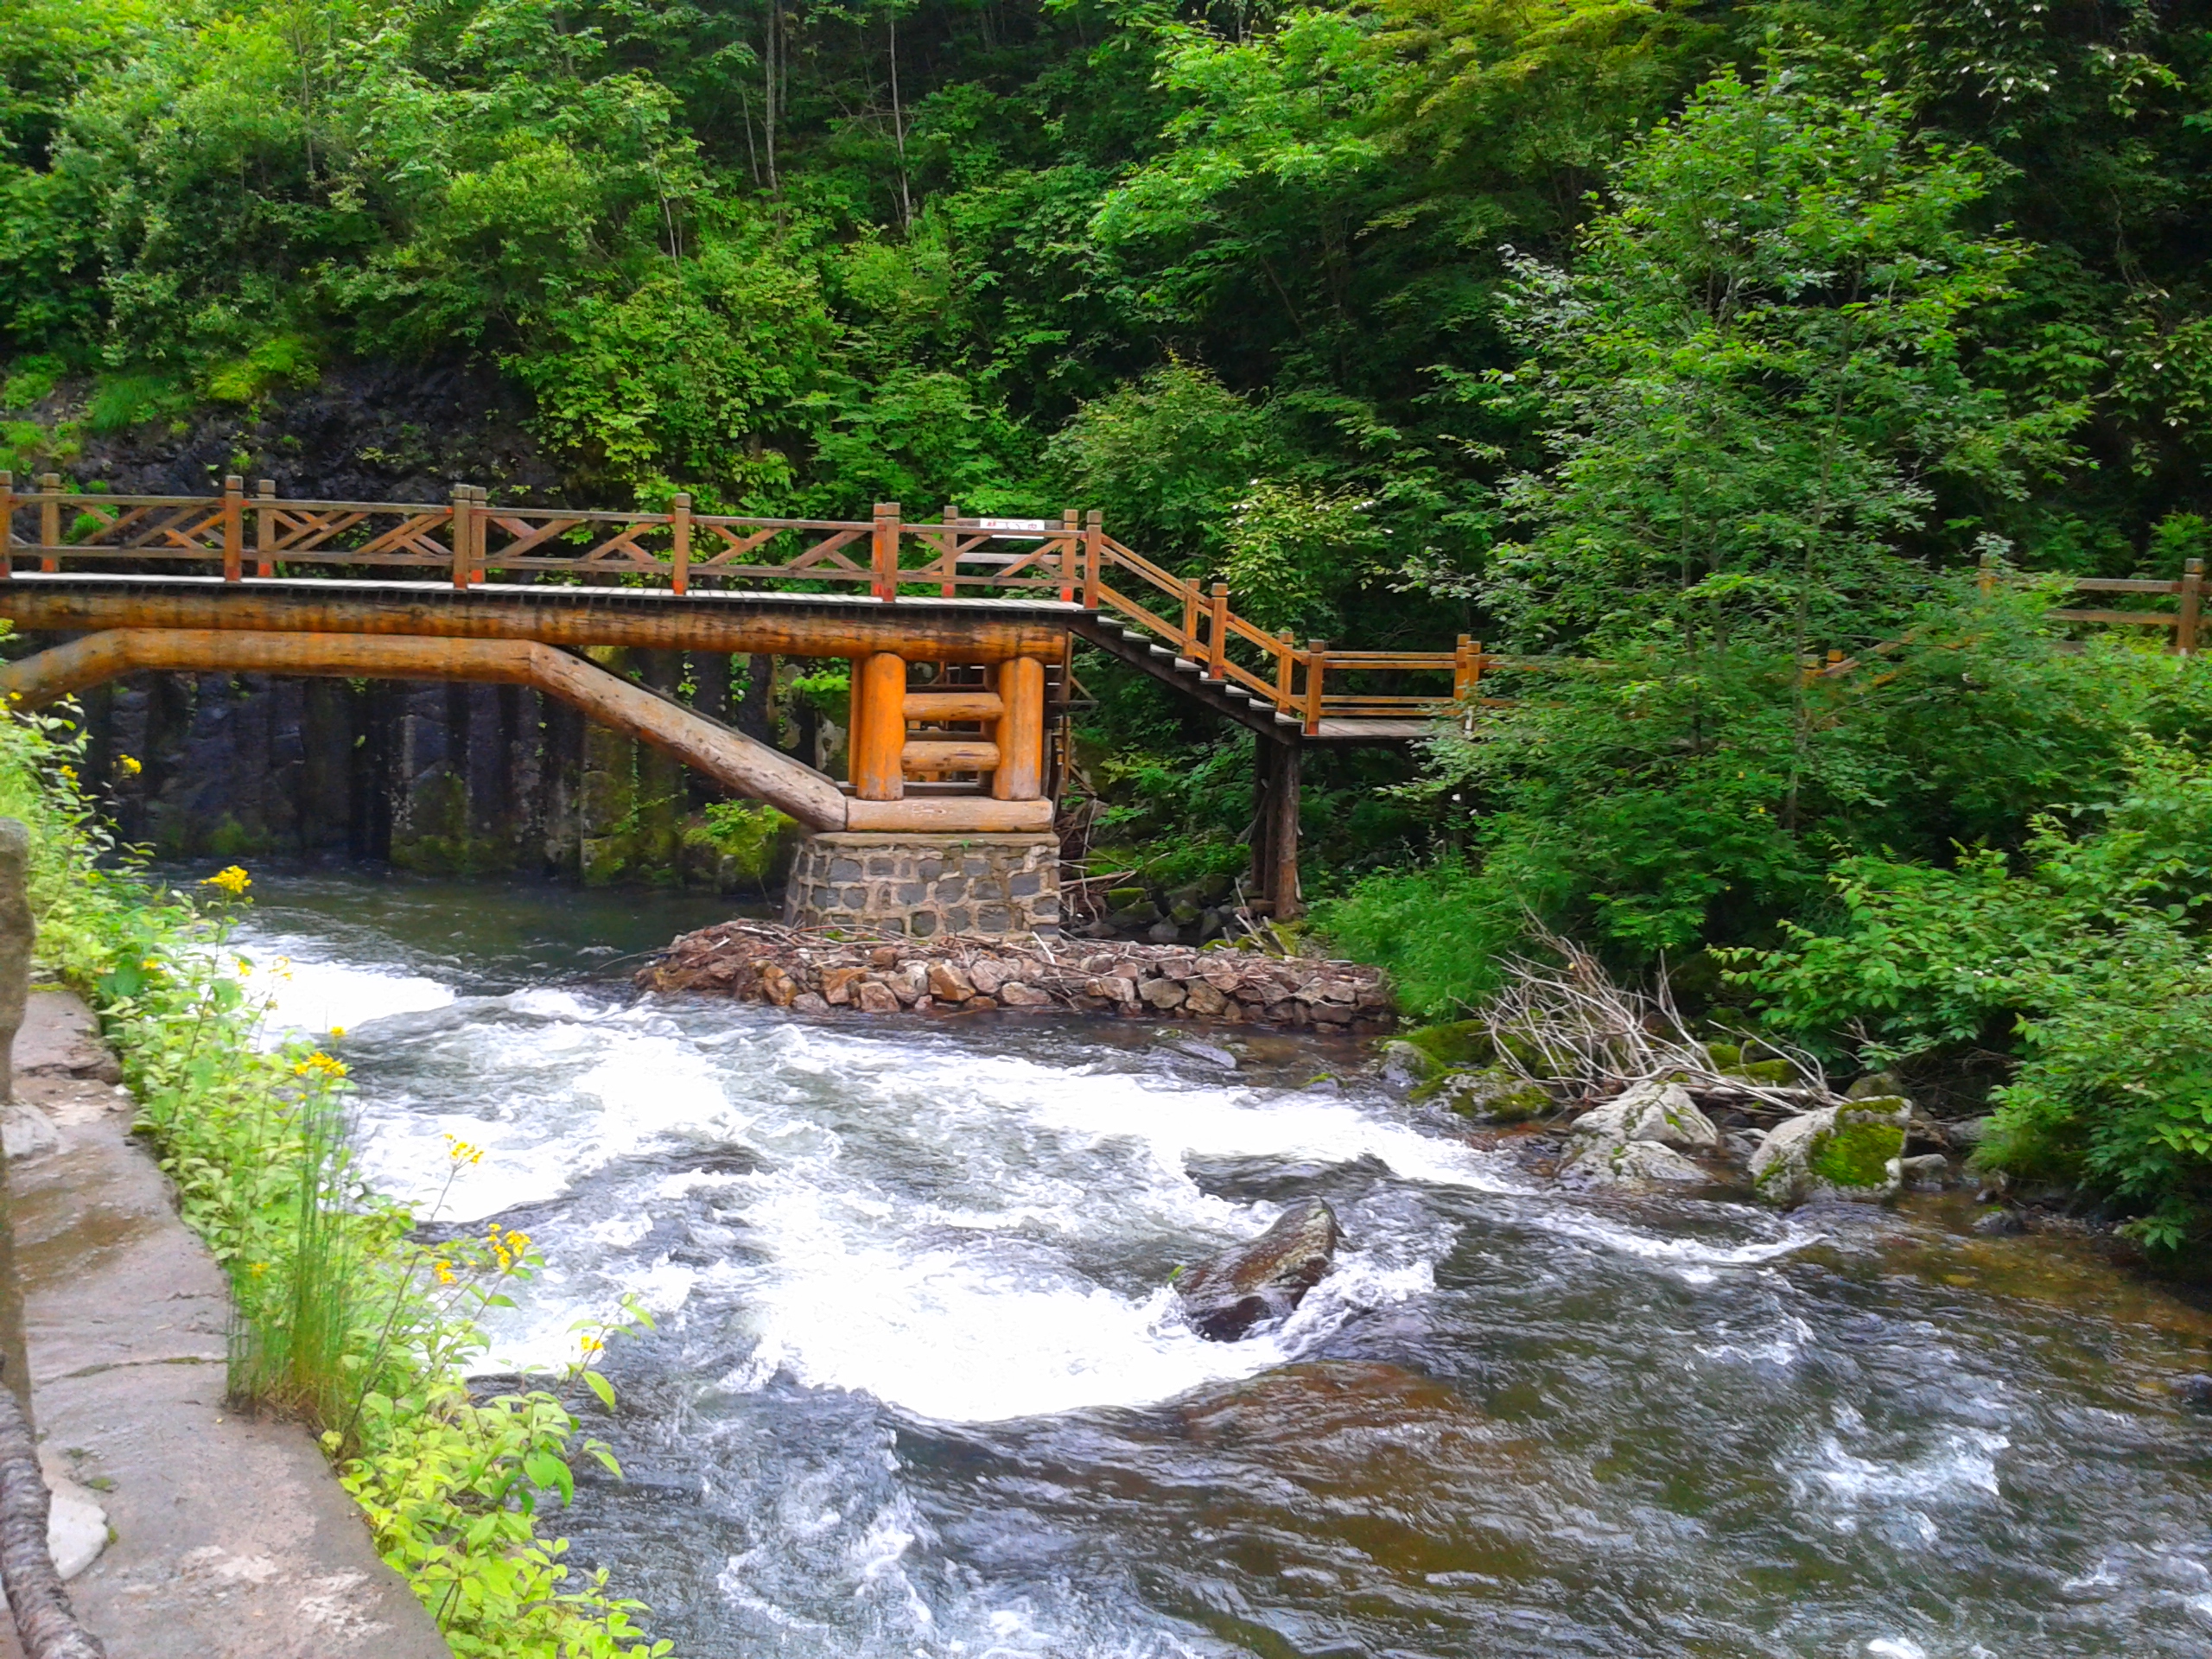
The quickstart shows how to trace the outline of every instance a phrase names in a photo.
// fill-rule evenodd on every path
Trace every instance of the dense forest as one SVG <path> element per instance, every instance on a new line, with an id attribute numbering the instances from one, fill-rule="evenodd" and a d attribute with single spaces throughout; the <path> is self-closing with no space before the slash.
<path id="1" fill-rule="evenodd" d="M 2145 629 L 2085 630 L 2054 619 L 2057 574 L 2171 577 L 2212 545 L 2212 8 L 2183 3 L 1388 0 L 1335 9 L 1117 0 L 17 0 L 0 42 L 0 349 L 7 353 L 3 465 L 60 467 L 105 435 L 276 410 L 351 365 L 464 365 L 506 387 L 566 500 L 854 515 L 878 499 L 1012 514 L 1097 505 L 1122 539 L 1187 575 L 1228 580 L 1245 614 L 1310 638 L 1436 648 L 1468 632 L 1503 650 L 1572 661 L 1411 760 L 1341 763 L 1308 801 L 1320 928 L 1392 969 L 1414 1009 L 1441 1014 L 1481 997 L 1536 920 L 1586 940 L 1623 974 L 1669 966 L 1683 996 L 1863 1065 L 1904 1063 L 1935 1090 L 1998 1090 L 1990 1166 L 2087 1185 L 2155 1246 L 2188 1243 L 2212 1206 L 2212 978 L 2202 925 L 2212 848 L 2211 681 Z M 1102 668 L 1085 754 L 1123 841 L 1186 869 L 1239 861 L 1248 752 Z"/>

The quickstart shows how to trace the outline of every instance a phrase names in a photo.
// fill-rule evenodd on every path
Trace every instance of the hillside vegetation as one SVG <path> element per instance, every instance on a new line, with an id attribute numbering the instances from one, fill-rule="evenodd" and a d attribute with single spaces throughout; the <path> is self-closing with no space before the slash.
<path id="1" fill-rule="evenodd" d="M 5 462 L 66 466 L 109 435 L 270 410 L 360 365 L 435 365 L 494 378 L 537 446 L 529 475 L 473 480 L 582 500 L 854 515 L 878 499 L 1003 514 L 1099 505 L 1121 537 L 1188 575 L 1226 579 L 1256 621 L 1363 646 L 1446 645 L 1457 632 L 1582 667 L 1497 677 L 1516 700 L 1402 764 L 1368 756 L 1323 768 L 1307 806 L 1322 926 L 1393 970 L 1416 1008 L 1442 1014 L 1482 996 L 1536 917 L 1630 974 L 1660 966 L 1716 1018 L 1774 1022 L 1840 1057 L 1999 1091 L 1988 1161 L 2096 1190 L 2157 1245 L 2188 1245 L 2212 1202 L 2212 991 L 2202 935 L 2212 685 L 2153 628 L 2088 630 L 2054 619 L 2059 575 L 2172 577 L 2205 552 L 2212 422 L 2212 13 L 2200 4 L 1397 0 L 1335 9 L 1073 1 L 353 0 L 341 4 L 20 0 L 0 41 L 0 348 L 7 353 Z M 1086 757 L 1116 837 L 1194 874 L 1239 861 L 1246 756 L 1103 667 Z"/>

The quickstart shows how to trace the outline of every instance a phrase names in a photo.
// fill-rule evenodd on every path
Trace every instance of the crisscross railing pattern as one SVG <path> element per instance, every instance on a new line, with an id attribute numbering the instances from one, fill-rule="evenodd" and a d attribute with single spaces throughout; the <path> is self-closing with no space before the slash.
<path id="1" fill-rule="evenodd" d="M 447 504 L 289 500 L 264 480 L 251 494 L 232 476 L 217 497 L 171 497 L 70 490 L 52 473 L 26 492 L 0 471 L 0 580 L 12 575 L 17 559 L 35 558 L 42 572 L 99 568 L 142 574 L 219 572 L 222 580 L 395 572 L 467 588 L 497 575 L 537 585 L 660 587 L 674 593 L 860 590 L 886 604 L 926 597 L 1027 596 L 1115 614 L 1151 634 L 1208 681 L 1236 686 L 1314 736 L 1328 723 L 1418 721 L 1505 700 L 1484 694 L 1486 673 L 1559 664 L 1491 654 L 1464 635 L 1451 652 L 1345 650 L 1264 629 L 1230 609 L 1227 585 L 1180 577 L 1105 534 L 1099 512 L 1065 512 L 1057 519 L 966 518 L 947 506 L 939 520 L 906 520 L 897 503 L 879 504 L 867 522 L 696 513 L 684 493 L 658 512 L 494 505 L 482 487 L 456 485 Z M 2176 650 L 2194 652 L 2200 627 L 2202 568 L 2192 560 L 2181 580 L 2073 578 L 2074 590 L 2173 601 L 2174 609 L 2074 608 L 2052 613 L 2060 621 L 2165 628 Z"/>

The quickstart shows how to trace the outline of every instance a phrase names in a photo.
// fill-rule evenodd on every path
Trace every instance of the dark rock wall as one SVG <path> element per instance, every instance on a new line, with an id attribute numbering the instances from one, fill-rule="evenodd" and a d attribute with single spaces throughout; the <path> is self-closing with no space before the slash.
<path id="1" fill-rule="evenodd" d="M 331 855 L 387 859 L 404 868 L 441 873 L 520 872 L 564 874 L 595 884 L 637 881 L 744 888 L 700 831 L 700 810 L 723 793 L 660 752 L 588 722 L 571 709 L 522 686 L 140 673 L 85 696 L 88 768 L 125 839 L 166 858 Z M 684 670 L 729 701 L 721 658 L 683 662 L 672 652 L 610 653 L 608 665 L 672 690 Z"/>

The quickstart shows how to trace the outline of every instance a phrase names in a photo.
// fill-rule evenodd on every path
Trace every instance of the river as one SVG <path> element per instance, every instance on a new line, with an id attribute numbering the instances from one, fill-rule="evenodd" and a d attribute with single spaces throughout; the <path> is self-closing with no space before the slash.
<path id="1" fill-rule="evenodd" d="M 558 1357 L 575 1320 L 634 1292 L 659 1325 L 611 1357 L 622 1411 L 593 1426 L 615 1446 L 627 1479 L 587 1477 L 560 1528 L 689 1659 L 776 1654 L 861 1659 L 1152 1659 L 1155 1656 L 2200 1656 L 2212 1649 L 2212 1421 L 2175 1403 L 2172 1379 L 2205 1369 L 2212 1319 L 2063 1240 L 1973 1236 L 1963 1196 L 1779 1217 L 1715 1200 L 1603 1201 L 1557 1190 L 1361 1076 L 1357 1049 L 1234 1033 L 1237 1068 L 1177 1046 L 1193 1029 L 1024 1018 L 806 1021 L 724 1001 L 640 998 L 626 983 L 636 954 L 723 912 L 715 901 L 353 873 L 258 876 L 245 950 L 273 965 L 279 1016 L 332 1039 L 358 1081 L 362 1154 L 385 1190 L 422 1200 L 447 1179 L 446 1134 L 486 1148 L 448 1194 L 441 1221 L 524 1227 L 552 1262 L 495 1333 L 494 1369 Z M 1351 1239 L 1339 1267 L 1280 1332 L 1229 1345 L 1182 1329 L 1164 1286 L 1173 1268 L 1255 1232 L 1286 1199 L 1329 1198 Z"/>

